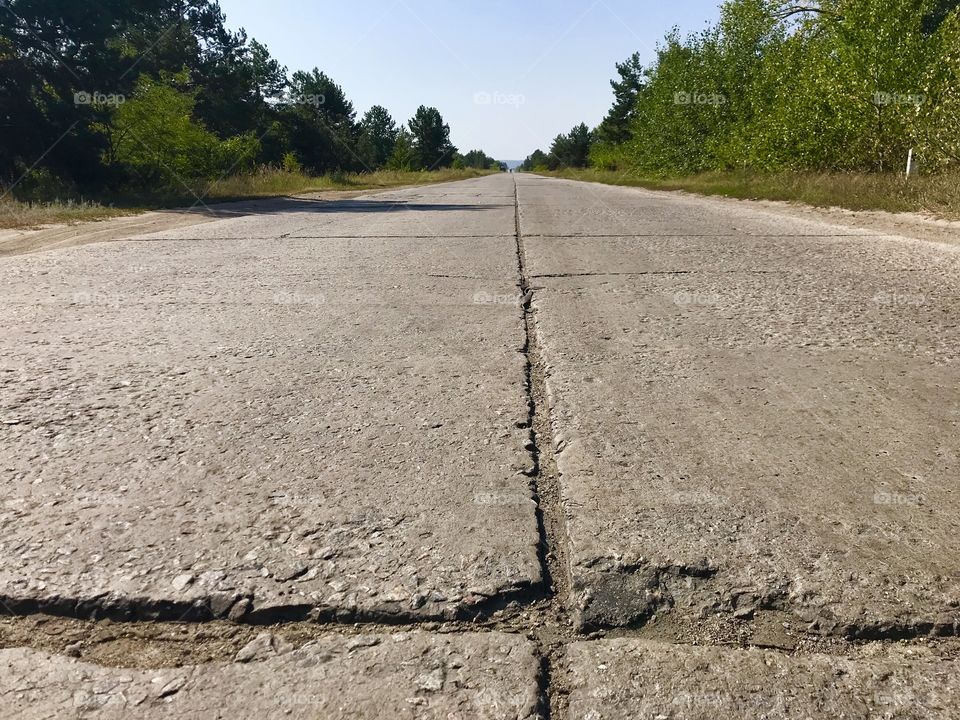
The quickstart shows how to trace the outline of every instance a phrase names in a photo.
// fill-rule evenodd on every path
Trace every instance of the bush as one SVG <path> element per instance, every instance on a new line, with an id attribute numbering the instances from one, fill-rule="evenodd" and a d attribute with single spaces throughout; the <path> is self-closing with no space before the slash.
<path id="1" fill-rule="evenodd" d="M 200 179 L 219 177 L 251 168 L 260 149 L 259 140 L 248 134 L 221 140 L 192 118 L 195 102 L 194 96 L 148 76 L 141 76 L 133 97 L 117 107 L 110 124 L 103 127 L 110 140 L 110 161 L 124 166 L 145 185 L 161 185 L 171 189 L 189 185 Z M 169 80 L 184 82 L 184 76 L 171 76 Z"/>
<path id="2" fill-rule="evenodd" d="M 912 148 L 926 169 L 941 169 L 960 160 L 960 8 L 951 0 L 824 0 L 806 5 L 777 0 L 728 0 L 722 6 L 720 23 L 683 39 L 674 30 L 658 48 L 656 62 L 645 71 L 629 116 L 630 139 L 613 146 L 600 143 L 591 150 L 591 164 L 600 169 L 634 169 L 647 175 L 684 174 L 729 170 L 901 172 Z"/>
<path id="3" fill-rule="evenodd" d="M 42 202 L 56 202 L 76 198 L 78 195 L 76 187 L 73 182 L 62 178 L 46 168 L 34 168 L 25 173 L 18 183 L 12 189 L 11 193 L 14 198 Z"/>
<path id="4" fill-rule="evenodd" d="M 284 154 L 282 161 L 282 169 L 288 173 L 303 173 L 303 166 L 294 152 L 288 152 Z"/>

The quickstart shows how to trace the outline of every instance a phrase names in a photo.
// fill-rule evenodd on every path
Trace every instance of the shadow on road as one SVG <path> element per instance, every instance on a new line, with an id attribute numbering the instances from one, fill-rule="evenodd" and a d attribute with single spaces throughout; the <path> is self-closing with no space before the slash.
<path id="1" fill-rule="evenodd" d="M 398 200 L 332 200 L 295 197 L 282 197 L 195 207 L 188 210 L 169 210 L 160 212 L 197 214 L 209 217 L 225 218 L 245 216 L 253 214 L 316 213 L 366 213 L 411 212 L 480 211 L 508 206 L 495 204 L 421 203 Z"/>
<path id="2" fill-rule="evenodd" d="M 98 222 L 55 226 L 34 231 L 12 231 L 0 232 L 0 258 L 56 248 L 61 248 L 97 242 L 108 242 L 124 240 L 130 237 L 177 229 L 219 220 L 239 218 L 254 215 L 281 215 L 291 213 L 314 214 L 342 213 L 375 214 L 415 212 L 420 213 L 455 211 L 466 212 L 477 212 L 513 206 L 502 204 L 472 204 L 372 199 L 281 196 L 277 197 L 203 205 L 187 208 L 156 210 L 141 215 L 121 217 Z"/>

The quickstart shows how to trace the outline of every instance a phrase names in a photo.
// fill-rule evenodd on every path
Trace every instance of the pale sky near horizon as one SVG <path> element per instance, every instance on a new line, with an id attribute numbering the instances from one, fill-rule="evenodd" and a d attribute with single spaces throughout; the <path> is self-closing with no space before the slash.
<path id="1" fill-rule="evenodd" d="M 301 0 L 219 0 L 231 29 L 244 28 L 250 36 L 267 45 L 272 55 L 292 71 L 319 67 L 341 85 L 360 115 L 375 103 L 386 107 L 398 123 L 407 122 L 420 104 L 436 106 L 450 125 L 453 143 L 463 152 L 480 148 L 500 160 L 521 160 L 538 147 L 547 150 L 553 137 L 583 121 L 594 127 L 606 113 L 613 101 L 609 80 L 616 74 L 614 65 L 637 50 L 646 64 L 653 60 L 656 43 L 676 24 L 683 33 L 696 32 L 717 19 L 720 0 L 684 0 L 674 3 L 622 0 L 375 0 L 311 3 Z"/>

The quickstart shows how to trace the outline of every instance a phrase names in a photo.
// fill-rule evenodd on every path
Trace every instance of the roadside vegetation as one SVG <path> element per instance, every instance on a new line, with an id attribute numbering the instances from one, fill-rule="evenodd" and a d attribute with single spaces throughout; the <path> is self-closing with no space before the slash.
<path id="1" fill-rule="evenodd" d="M 113 206 L 106 206 L 96 202 L 85 201 L 57 201 L 43 202 L 21 201 L 7 197 L 0 201 L 0 229 L 28 229 L 50 224 L 97 221 L 140 212 L 135 208 L 120 208 Z"/>
<path id="2" fill-rule="evenodd" d="M 342 88 L 320 69 L 289 71 L 272 58 L 266 46 L 226 27 L 226 19 L 215 0 L 144 0 L 132 3 L 109 0 L 11 0 L 0 4 L 0 223 L 6 227 L 70 219 L 94 219 L 146 207 L 329 189 L 374 188 L 458 178 L 478 172 L 506 169 L 480 149 L 462 154 L 450 141 L 450 128 L 437 108 L 423 104 L 406 123 L 398 123 L 383 106 L 374 106 L 360 116 Z"/>
<path id="3" fill-rule="evenodd" d="M 499 171 L 470 168 L 461 169 L 453 168 L 429 171 L 387 170 L 363 173 L 338 173 L 322 176 L 311 176 L 301 172 L 292 172 L 263 166 L 255 171 L 200 184 L 192 188 L 172 188 L 164 195 L 155 191 L 139 196 L 128 190 L 125 196 L 113 199 L 109 205 L 87 200 L 24 201 L 8 197 L 0 201 L 0 229 L 28 229 L 50 224 L 94 221 L 138 213 L 151 209 L 194 206 L 199 204 L 330 191 L 357 191 L 383 189 L 469 179 Z"/>
<path id="4" fill-rule="evenodd" d="M 944 172 L 911 178 L 895 173 L 786 171 L 774 172 L 739 171 L 714 171 L 680 176 L 648 175 L 592 168 L 563 168 L 553 171 L 543 169 L 537 172 L 557 177 L 615 185 L 641 187 L 654 190 L 678 190 L 708 195 L 718 195 L 742 199 L 761 199 L 799 202 L 818 207 L 837 207 L 853 210 L 882 210 L 890 212 L 917 212 L 960 221 L 960 172 Z"/>
<path id="5" fill-rule="evenodd" d="M 462 180 L 477 177 L 497 171 L 472 168 L 448 168 L 429 171 L 395 170 L 384 170 L 360 173 L 338 173 L 322 176 L 315 176 L 263 168 L 259 172 L 233 176 L 214 183 L 202 189 L 210 199 L 221 200 L 298 194 L 334 190 L 370 190 Z"/>
<path id="6" fill-rule="evenodd" d="M 729 0 L 723 4 L 719 23 L 687 38 L 671 31 L 659 46 L 655 63 L 644 68 L 637 53 L 617 66 L 613 107 L 597 128 L 580 125 L 555 139 L 548 152 L 537 150 L 528 157 L 521 168 L 610 182 L 748 197 L 794 200 L 859 209 L 922 210 L 953 216 L 960 214 L 957 185 L 960 174 L 960 0 L 821 0 L 804 4 L 787 0 Z M 909 156 L 916 176 L 905 178 Z"/>

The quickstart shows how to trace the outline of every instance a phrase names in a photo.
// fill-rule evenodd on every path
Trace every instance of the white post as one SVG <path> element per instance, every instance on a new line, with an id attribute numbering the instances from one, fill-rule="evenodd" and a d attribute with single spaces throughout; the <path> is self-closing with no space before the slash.
<path id="1" fill-rule="evenodd" d="M 918 169 L 917 164 L 914 160 L 912 147 L 909 151 L 908 155 L 906 173 L 906 177 L 909 178 L 918 174 Z"/>

